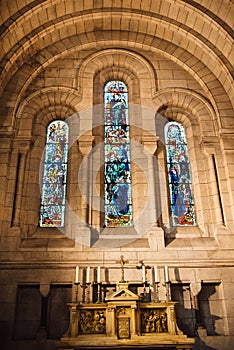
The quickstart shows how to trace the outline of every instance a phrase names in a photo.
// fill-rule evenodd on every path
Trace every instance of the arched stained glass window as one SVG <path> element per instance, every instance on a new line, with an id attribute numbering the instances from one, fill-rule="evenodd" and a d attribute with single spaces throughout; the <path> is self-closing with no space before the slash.
<path id="1" fill-rule="evenodd" d="M 131 183 L 130 160 L 130 144 L 129 129 L 128 106 L 128 92 L 127 87 L 122 81 L 110 81 L 105 85 L 104 92 L 104 128 L 105 132 L 104 141 L 104 155 L 105 159 L 104 178 L 105 218 L 105 227 L 111 227 L 132 226 L 132 206 Z"/>
<path id="2" fill-rule="evenodd" d="M 190 165 L 186 139 L 185 129 L 180 123 L 172 121 L 167 123 L 165 126 L 165 136 L 166 152 L 168 176 L 170 197 L 170 202 L 173 226 L 179 226 L 196 225 L 196 221 L 194 207 L 194 203 L 190 170 Z"/>
<path id="3" fill-rule="evenodd" d="M 68 155 L 68 137 L 69 129 L 67 123 L 61 120 L 57 120 L 52 122 L 48 125 L 45 151 L 44 166 L 42 185 L 42 190 L 40 214 L 40 227 L 64 227 L 66 192 L 67 169 Z"/>

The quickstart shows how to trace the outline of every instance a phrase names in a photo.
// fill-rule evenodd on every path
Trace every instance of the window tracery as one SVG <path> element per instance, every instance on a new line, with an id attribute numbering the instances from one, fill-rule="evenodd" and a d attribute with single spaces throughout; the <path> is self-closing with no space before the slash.
<path id="1" fill-rule="evenodd" d="M 42 183 L 42 189 L 39 227 L 63 227 L 64 225 L 65 212 L 66 192 L 67 174 L 68 152 L 68 138 L 69 128 L 66 122 L 59 120 L 57 120 L 50 123 L 47 128 L 47 134 L 45 150 L 44 167 Z"/>
<path id="2" fill-rule="evenodd" d="M 192 226 L 196 225 L 196 220 L 194 206 L 194 200 L 193 195 L 191 174 L 189 157 L 186 139 L 185 129 L 182 124 L 172 121 L 165 124 L 165 135 L 166 155 L 166 159 L 168 175 L 168 179 L 170 199 L 170 206 L 172 218 L 172 226 Z"/>
<path id="3" fill-rule="evenodd" d="M 105 85 L 104 92 L 104 155 L 105 159 L 104 178 L 105 187 L 104 191 L 105 205 L 105 227 L 128 226 L 132 226 L 132 207 L 131 184 L 130 159 L 130 144 L 129 129 L 128 106 L 128 93 L 127 86 L 121 81 L 110 81 Z"/>

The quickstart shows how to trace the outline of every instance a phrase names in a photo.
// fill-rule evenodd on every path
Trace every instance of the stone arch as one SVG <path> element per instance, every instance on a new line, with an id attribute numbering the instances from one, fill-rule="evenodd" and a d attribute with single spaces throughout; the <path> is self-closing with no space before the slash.
<path id="1" fill-rule="evenodd" d="M 218 127 L 220 127 L 220 123 L 218 111 L 216 106 L 211 105 L 211 103 L 199 94 L 186 89 L 178 88 L 174 88 L 170 89 L 165 89 L 158 92 L 157 93 L 154 98 L 154 102 L 157 106 L 157 112 L 160 113 L 160 112 L 166 117 L 172 117 L 172 113 L 178 121 L 183 122 L 186 127 L 193 125 L 198 126 L 197 133 L 200 137 L 217 136 L 218 131 Z"/>
<path id="2" fill-rule="evenodd" d="M 109 79 L 114 79 L 118 77 L 120 79 L 124 79 L 130 83 L 128 84 L 132 84 L 131 80 L 134 76 L 140 81 L 148 80 L 150 83 L 150 91 L 151 97 L 154 95 L 157 89 L 157 80 L 156 73 L 154 69 L 150 63 L 144 58 L 140 55 L 132 51 L 123 49 L 105 49 L 107 50 L 102 50 L 89 56 L 83 63 L 81 67 L 77 71 L 77 75 L 75 84 L 78 90 L 81 91 L 84 85 L 84 81 L 92 80 L 95 75 L 100 74 L 100 78 L 103 84 Z M 149 92 L 142 91 L 141 94 L 143 98 L 147 96 L 144 95 Z"/>
<path id="3" fill-rule="evenodd" d="M 54 31 L 56 27 L 60 28 L 61 33 L 65 23 L 67 25 L 69 21 L 73 21 L 76 16 L 82 17 L 80 12 L 82 6 L 79 8 L 79 12 L 74 9 L 71 14 L 71 8 L 64 7 L 63 11 L 63 15 L 68 17 L 58 19 L 54 17 L 53 26 L 50 25 L 50 23 L 45 21 L 46 16 L 42 16 L 39 20 L 39 27 L 41 30 L 40 37 L 44 36 L 43 32 L 49 32 L 49 25 L 51 30 Z M 180 41 L 179 37 L 182 31 L 187 32 L 187 37 L 189 33 L 196 36 L 198 30 L 196 21 L 195 20 L 196 25 L 194 27 L 192 31 L 189 25 L 189 20 L 185 25 L 181 26 L 181 23 L 179 24 L 174 17 L 176 14 L 176 10 L 174 14 L 171 10 L 170 15 L 173 23 L 167 23 L 168 19 L 164 16 L 160 15 L 160 25 L 164 25 L 164 21 L 167 26 L 167 32 L 176 29 L 177 35 L 175 32 L 172 36 L 174 41 L 180 42 L 180 45 L 184 45 Z M 214 44 L 213 39 L 216 45 L 218 43 L 220 47 L 219 49 L 219 53 L 222 53 L 223 49 L 222 42 L 225 38 L 226 45 L 230 46 L 225 50 L 230 57 L 230 52 L 229 48 L 232 45 L 231 40 L 227 40 L 226 32 L 223 30 L 222 26 L 219 26 L 215 21 L 212 25 L 216 25 L 216 31 L 217 35 L 216 40 L 210 35 L 209 39 L 212 44 Z M 197 22 L 202 19 L 204 23 L 203 34 L 199 33 L 199 39 L 203 43 L 207 36 L 205 32 L 206 26 L 209 25 L 210 18 L 205 14 L 193 9 L 193 15 L 198 19 Z M 14 30 L 20 25 L 23 20 L 27 22 L 29 13 L 23 19 L 21 18 L 12 24 L 11 28 L 4 36 L 4 42 L 8 40 L 8 35 L 11 35 L 13 30 Z M 94 13 L 92 13 L 92 20 L 90 13 L 86 11 L 87 21 L 91 27 L 95 27 L 95 20 L 97 20 L 98 13 L 101 9 L 96 9 Z M 17 31 L 17 35 L 14 36 L 15 44 L 22 40 L 23 32 L 21 31 Z M 187 9 L 178 5 L 173 4 L 178 7 L 178 11 L 180 11 L 181 15 L 185 15 Z M 152 12 L 151 16 L 151 20 L 159 20 L 157 12 L 151 10 Z M 140 16 L 140 21 L 144 21 L 148 17 L 146 12 Z M 140 15 L 137 10 L 139 9 L 135 8 L 134 19 Z M 6 43 L 3 46 L 4 49 L 3 52 L 7 52 L 8 46 Z M 30 16 L 34 15 L 35 17 L 38 11 L 31 11 Z M 46 5 L 40 10 L 46 11 Z M 61 9 L 57 8 L 58 13 L 61 14 Z M 81 28 L 85 27 L 85 23 L 80 25 Z M 125 9 L 125 16 L 129 15 L 127 10 L 127 13 Z M 180 31 L 177 30 L 178 24 L 180 27 Z M 206 39 L 206 44 L 208 49 L 208 44 Z M 154 32 L 155 28 L 150 29 Z M 31 43 L 35 40 L 30 39 Z M 25 46 L 28 47 L 28 41 Z M 116 9 L 120 10 L 117 5 Z M 56 8 L 59 4 L 55 4 Z M 51 15 L 55 15 L 56 11 Z M 81 32 L 79 29 L 79 33 Z M 91 22 L 94 21 L 94 23 Z M 199 29 L 200 32 L 200 26 Z M 143 30 L 140 31 L 143 32 Z M 219 54 L 216 55 L 219 56 Z"/>
<path id="4" fill-rule="evenodd" d="M 81 111 L 80 116 L 82 132 L 89 132 L 93 127 L 102 125 L 103 122 L 101 117 L 103 113 L 101 105 L 103 101 L 103 93 L 102 89 L 108 80 L 116 79 L 122 80 L 128 85 L 129 91 L 129 103 L 139 104 L 146 100 L 151 100 L 155 94 L 157 89 L 157 79 L 155 70 L 147 60 L 137 53 L 123 49 L 106 49 L 90 55 L 77 69 L 75 84 L 74 88 L 77 88 L 78 92 L 82 97 L 80 103 L 76 106 L 77 110 Z M 148 88 L 144 90 L 144 88 L 147 84 Z M 94 112 L 95 117 L 90 116 Z M 91 112 L 91 107 L 94 110 Z"/>
<path id="5" fill-rule="evenodd" d="M 203 67 L 199 72 L 196 70 L 197 56 L 187 52 L 186 49 L 181 47 L 180 50 L 176 50 L 176 42 L 172 44 L 168 45 L 168 39 L 164 38 L 153 37 L 151 33 L 146 33 L 144 43 L 134 42 L 134 32 L 129 32 L 128 41 L 120 41 L 116 31 L 113 34 L 111 40 L 104 40 L 98 43 L 94 41 L 92 36 L 84 36 L 79 44 L 82 49 L 89 49 L 100 46 L 101 49 L 106 46 L 110 47 L 111 46 L 131 47 L 132 50 L 136 50 L 139 48 L 144 48 L 153 52 L 157 52 L 177 63 L 192 75 L 199 83 L 213 102 L 217 93 L 214 88 L 208 86 L 218 78 L 221 82 L 220 89 L 222 88 L 223 99 L 231 111 L 231 103 L 223 88 L 226 82 L 226 75 L 219 78 L 220 70 L 217 74 L 217 67 L 222 67 L 221 62 L 213 62 L 214 69 L 212 72 L 207 68 Z M 61 41 L 63 37 L 64 48 L 58 53 L 56 46 L 53 48 L 50 42 L 44 41 L 48 44 L 38 51 L 34 51 L 33 44 L 30 48 L 30 52 L 31 58 L 26 63 L 23 57 L 21 64 L 18 59 L 17 61 L 16 70 L 11 72 L 13 76 L 20 65 L 22 69 L 20 74 L 21 78 L 24 82 L 22 91 L 18 92 L 16 90 L 14 99 L 17 100 L 17 94 L 23 95 L 23 90 L 27 88 L 27 87 L 39 73 L 55 60 L 72 52 L 79 51 L 78 47 L 73 45 L 74 36 L 67 37 L 63 32 L 64 36 L 61 36 Z M 17 77 L 13 77 L 9 84 L 8 88 L 11 89 L 16 86 Z M 227 113 L 231 113 L 226 109 L 222 111 L 222 103 L 217 100 L 217 104 L 225 117 Z M 32 64 L 37 68 L 32 72 Z M 7 112 L 12 116 L 12 111 L 11 109 Z M 100 33 L 104 38 L 106 33 Z M 185 42 L 180 37 L 180 42 Z M 232 91 L 229 89 L 230 97 Z M 36 61 L 37 65 L 34 65 L 34 61 Z M 194 62 L 191 66 L 190 62 Z M 148 42 L 152 43 L 149 46 Z M 220 84 L 217 79 L 217 84 Z M 24 61 L 24 67 L 22 66 Z"/>
<path id="6" fill-rule="evenodd" d="M 195 235 L 209 236 L 209 233 L 207 228 L 211 219 L 208 211 L 205 215 L 207 205 L 210 205 L 209 191 L 206 182 L 204 184 L 204 178 L 208 177 L 207 169 L 205 165 L 205 156 L 203 152 L 203 144 L 206 142 L 218 136 L 218 124 L 217 115 L 215 109 L 205 98 L 198 94 L 181 88 L 166 89 L 157 93 L 153 101 L 157 105 L 156 122 L 156 134 L 161 141 L 157 150 L 157 157 L 163 169 L 166 169 L 165 158 L 164 135 L 164 126 L 167 120 L 174 120 L 179 122 L 185 126 L 192 173 L 192 179 L 194 194 L 198 228 L 193 231 Z M 162 224 L 169 223 L 168 213 L 167 209 L 162 209 Z M 168 192 L 167 188 L 161 188 L 161 196 L 164 201 L 168 201 Z M 183 233 L 183 228 L 176 228 L 176 237 Z M 164 178 L 164 183 L 166 183 L 166 173 L 159 175 Z M 169 232 L 169 237 L 171 233 Z"/>
<path id="7" fill-rule="evenodd" d="M 96 144 L 103 141 L 103 131 L 99 127 L 103 125 L 103 89 L 105 84 L 110 80 L 123 80 L 127 85 L 131 96 L 130 98 L 131 102 L 140 103 L 142 94 L 144 98 L 152 99 L 156 89 L 156 76 L 154 71 L 149 62 L 136 53 L 121 49 L 110 49 L 101 51 L 96 54 L 90 56 L 83 62 L 81 67 L 77 71 L 76 87 L 80 90 L 83 85 L 85 89 L 82 93 L 82 101 L 78 108 L 83 104 L 93 104 L 93 117 L 89 124 L 83 113 L 80 113 L 81 119 L 85 119 L 86 127 L 92 130 L 93 139 Z M 100 189 L 98 200 L 89 208 L 101 208 L 97 211 L 91 209 L 89 215 L 92 221 L 102 230 L 103 222 L 102 211 L 102 202 L 103 192 L 104 187 L 102 173 L 102 167 L 100 164 L 100 154 L 94 151 L 90 164 L 99 164 L 100 168 L 100 175 L 98 175 L 97 184 L 89 188 L 92 192 L 96 187 Z M 147 80 L 150 87 L 147 92 L 143 92 L 140 85 L 140 80 L 143 84 Z M 139 213 L 141 208 L 139 203 L 137 207 L 135 200 L 135 212 Z M 133 165 L 132 177 L 137 172 Z M 90 91 L 93 91 L 93 98 L 90 98 Z M 137 178 L 134 184 L 137 185 Z M 90 196 L 93 198 L 96 196 Z"/>
<path id="8" fill-rule="evenodd" d="M 20 134 L 22 136 L 40 135 L 41 127 L 46 125 L 49 121 L 54 119 L 59 116 L 63 119 L 66 119 L 77 112 L 75 106 L 79 102 L 81 98 L 77 91 L 71 88 L 57 87 L 50 87 L 48 88 L 41 89 L 33 93 L 24 100 L 20 105 L 16 112 L 15 126 L 15 131 L 16 135 Z"/>
<path id="9" fill-rule="evenodd" d="M 27 40 L 23 43 L 24 47 L 24 55 L 21 56 L 22 49 L 16 54 L 12 51 L 7 59 L 5 67 L 2 73 L 2 77 L 8 72 L 12 77 L 19 67 L 23 68 L 23 63 L 28 73 L 32 64 L 36 66 L 36 70 L 30 74 L 31 78 L 24 81 L 27 86 L 33 78 L 43 69 L 59 57 L 77 49 L 73 42 L 76 39 L 79 46 L 85 49 L 86 47 L 90 48 L 96 37 L 101 36 L 102 47 L 113 45 L 130 46 L 131 44 L 133 48 L 144 47 L 148 50 L 156 51 L 160 51 L 181 65 L 195 77 L 204 89 L 208 89 L 207 93 L 211 93 L 210 99 L 214 93 L 208 87 L 210 82 L 218 78 L 224 88 L 229 75 L 227 71 L 223 71 L 226 67 L 220 59 L 220 54 L 215 54 L 209 47 L 205 45 L 201 36 L 197 36 L 198 42 L 193 50 L 188 51 L 189 45 L 188 41 L 191 34 L 194 39 L 196 33 L 194 28 L 192 32 L 187 25 L 178 32 L 176 24 L 167 23 L 166 17 L 160 22 L 160 26 L 165 27 L 164 33 L 169 33 L 165 36 L 155 37 L 155 28 L 159 23 L 157 16 L 152 19 L 155 22 L 151 29 L 145 29 L 144 39 L 143 43 L 137 43 L 133 27 L 134 22 L 132 18 L 132 14 L 127 14 L 132 23 L 129 27 L 128 40 L 120 40 L 120 30 L 124 34 L 124 27 L 117 30 L 113 27 L 113 32 L 109 41 L 105 39 L 105 29 L 95 32 L 89 32 L 89 35 L 84 34 L 85 30 L 86 24 L 95 28 L 96 21 L 100 19 L 100 15 L 97 11 L 93 19 L 90 15 L 79 16 L 79 20 L 85 23 L 79 23 L 75 21 L 77 14 L 74 14 L 74 18 L 65 19 L 61 23 L 59 20 L 51 26 L 48 22 L 46 30 L 43 26 L 38 28 L 38 34 L 32 32 L 30 42 Z M 212 57 L 212 72 L 207 69 L 200 69 L 201 73 L 196 71 L 196 58 L 202 58 L 210 54 L 210 65 Z M 51 52 L 52 48 L 50 44 L 54 43 L 52 34 L 56 32 L 56 41 L 62 40 L 64 47 L 63 51 Z M 145 23 L 148 19 L 147 15 L 139 17 L 136 12 L 138 27 L 140 21 Z M 230 94 L 230 101 L 232 91 L 229 88 L 225 90 Z M 65 25 L 72 30 L 63 31 Z M 226 45 L 231 43 L 225 39 L 217 42 L 225 41 Z M 6 40 L 10 32 L 7 32 L 4 37 Z M 24 80 L 22 68 L 21 70 L 21 79 Z M 15 85 L 16 81 L 13 79 L 11 84 Z M 221 34 L 221 28 L 216 32 Z M 204 55 L 197 54 L 204 51 Z M 11 65 L 8 71 L 7 64 Z M 79 40 L 77 37 L 77 32 L 79 32 Z M 176 50 L 176 47 L 180 47 L 180 50 Z M 46 52 L 43 55 L 43 48 Z M 2 87 L 5 84 L 3 79 Z M 15 49 L 19 46 L 17 40 L 17 45 Z M 24 59 L 28 56 L 28 61 Z M 225 98 L 228 103 L 227 95 Z M 224 51 L 230 52 L 229 49 Z M 173 38 L 173 45 L 171 39 L 171 38 Z M 66 33 L 69 32 L 69 37 Z M 15 65 L 15 68 L 11 68 Z"/>
<path id="10" fill-rule="evenodd" d="M 50 122 L 57 119 L 65 120 L 68 124 L 70 129 L 69 136 L 69 157 L 71 165 L 68 170 L 68 175 L 77 171 L 77 162 L 74 161 L 74 157 L 79 157 L 73 145 L 79 133 L 79 116 L 75 107 L 81 97 L 75 89 L 51 87 L 46 89 L 41 89 L 27 97 L 21 104 L 16 114 L 15 133 L 15 140 L 22 139 L 32 139 L 32 146 L 27 156 L 27 160 L 25 168 L 25 173 L 24 188 L 22 192 L 22 224 L 23 234 L 30 236 L 37 230 L 39 208 L 40 188 L 44 156 L 43 152 L 45 145 L 47 127 Z M 71 191 L 68 186 L 67 197 L 71 196 Z M 24 215 L 26 211 L 31 214 L 28 216 Z M 28 201 L 29 196 L 31 198 L 30 207 Z M 73 178 L 68 181 L 73 184 Z"/>

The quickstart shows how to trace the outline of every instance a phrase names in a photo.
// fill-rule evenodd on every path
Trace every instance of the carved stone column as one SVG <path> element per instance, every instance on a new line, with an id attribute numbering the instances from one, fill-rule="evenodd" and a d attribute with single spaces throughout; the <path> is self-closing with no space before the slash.
<path id="1" fill-rule="evenodd" d="M 111 309 L 111 335 L 114 336 L 116 335 L 116 326 L 115 313 L 115 309 L 113 306 Z"/>
<path id="2" fill-rule="evenodd" d="M 136 310 L 137 306 L 136 305 L 132 305 L 131 308 L 131 335 L 133 336 L 137 335 L 136 326 Z"/>
<path id="3" fill-rule="evenodd" d="M 211 210 L 212 222 L 219 226 L 221 226 L 225 224 L 225 219 L 223 209 L 222 197 L 221 197 L 219 181 L 218 176 L 218 170 L 216 166 L 216 161 L 215 156 L 216 152 L 215 147 L 211 144 L 207 142 L 204 142 L 204 154 L 206 158 L 206 165 L 209 178 L 209 194 L 210 192 L 209 200 L 211 204 L 212 209 Z"/>
<path id="4" fill-rule="evenodd" d="M 92 181 L 90 181 L 91 176 L 92 172 L 92 165 L 90 161 L 89 153 L 91 152 L 93 144 L 94 138 L 92 135 L 87 134 L 80 136 L 77 142 L 80 151 L 83 157 L 82 163 L 82 167 L 79 171 L 79 185 L 82 193 L 81 204 L 81 221 L 82 229 L 78 228 L 76 233 L 74 234 L 78 236 L 76 240 L 85 245 L 90 246 L 91 242 L 91 238 L 89 226 L 90 222 L 91 212 L 92 208 L 90 204 L 90 197 L 92 193 Z"/>
<path id="5" fill-rule="evenodd" d="M 89 220 L 88 210 L 88 206 L 87 203 L 89 199 L 89 194 L 91 190 L 93 189 L 89 188 L 89 184 L 90 174 L 92 173 L 92 169 L 90 168 L 91 164 L 90 165 L 88 154 L 91 152 L 93 144 L 94 138 L 92 135 L 83 135 L 78 139 L 78 143 L 79 149 L 83 157 L 82 163 L 82 167 L 83 171 L 78 180 L 82 182 L 79 184 L 82 188 L 85 197 L 82 201 L 82 218 L 87 224 Z"/>
<path id="6" fill-rule="evenodd" d="M 175 303 L 170 303 L 168 306 L 168 329 L 169 333 L 174 335 L 179 334 L 183 334 L 179 329 L 177 325 L 175 311 Z"/>
<path id="7" fill-rule="evenodd" d="M 148 176 L 149 174 L 148 183 L 148 188 L 150 189 L 151 199 L 152 197 L 151 208 L 151 219 L 152 223 L 156 223 L 157 217 L 156 212 L 157 214 L 156 205 L 156 183 L 155 178 L 154 159 L 154 155 L 157 149 L 157 144 L 158 138 L 152 135 L 147 134 L 142 136 L 142 143 L 148 152 L 147 151 L 148 167 Z"/>
<path id="8" fill-rule="evenodd" d="M 15 197 L 13 206 L 12 227 L 16 227 L 20 226 L 20 217 L 22 198 L 24 180 L 25 170 L 26 158 L 28 153 L 30 149 L 30 141 L 20 141 L 16 146 L 18 150 L 18 165 L 16 171 L 17 171 L 16 176 Z"/>
<path id="9" fill-rule="evenodd" d="M 63 336 L 63 338 L 72 337 L 70 338 L 78 336 L 78 307 L 79 303 L 75 303 L 75 302 L 73 303 L 68 303 L 67 306 L 69 307 L 70 317 L 69 327 L 67 331 Z"/>
<path id="10" fill-rule="evenodd" d="M 148 235 L 150 246 L 154 247 L 157 251 L 158 250 L 165 247 L 164 234 L 163 230 L 158 225 L 158 221 L 161 211 L 161 203 L 157 199 L 158 197 L 156 185 L 156 171 L 159 169 L 155 169 L 155 154 L 157 147 L 158 137 L 150 134 L 146 134 L 142 136 L 142 145 L 146 148 L 147 152 L 148 166 L 148 189 L 149 187 L 151 201 L 150 206 L 150 221 L 152 225 L 151 229 Z"/>
<path id="11" fill-rule="evenodd" d="M 85 156 L 89 154 L 92 149 L 94 138 L 92 135 L 88 134 L 83 134 L 85 135 L 80 136 L 77 142 L 78 142 L 79 148 L 82 155 Z"/>
<path id="12" fill-rule="evenodd" d="M 112 337 L 116 336 L 116 319 L 115 310 L 116 308 L 112 306 L 111 306 L 107 308 L 107 324 L 106 322 L 107 328 L 107 335 L 112 336 Z"/>

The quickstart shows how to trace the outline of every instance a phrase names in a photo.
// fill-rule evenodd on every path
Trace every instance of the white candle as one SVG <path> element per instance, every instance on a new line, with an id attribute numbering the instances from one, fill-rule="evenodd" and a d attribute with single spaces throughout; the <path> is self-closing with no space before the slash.
<path id="1" fill-rule="evenodd" d="M 157 266 L 154 266 L 154 279 L 155 283 L 158 283 L 159 281 L 158 270 Z"/>
<path id="2" fill-rule="evenodd" d="M 90 283 L 90 266 L 88 266 L 86 272 L 86 283 Z"/>
<path id="3" fill-rule="evenodd" d="M 79 283 L 79 266 L 76 266 L 76 270 L 75 279 L 75 283 Z"/>
<path id="4" fill-rule="evenodd" d="M 168 266 L 165 266 L 165 282 L 169 282 L 169 275 Z"/>
<path id="5" fill-rule="evenodd" d="M 101 270 L 100 266 L 98 266 L 97 271 L 97 282 L 100 283 L 101 283 L 101 278 L 100 273 L 101 275 Z"/>
<path id="6" fill-rule="evenodd" d="M 142 280 L 144 284 L 146 281 L 146 274 L 145 265 L 142 265 Z"/>

